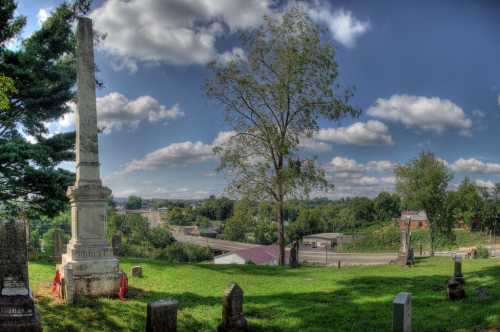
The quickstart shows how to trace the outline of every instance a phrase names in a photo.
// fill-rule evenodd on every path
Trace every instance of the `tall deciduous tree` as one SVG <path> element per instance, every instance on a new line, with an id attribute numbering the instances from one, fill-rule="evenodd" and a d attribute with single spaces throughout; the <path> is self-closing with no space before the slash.
<path id="1" fill-rule="evenodd" d="M 422 152 L 419 157 L 408 162 L 407 164 L 399 166 L 395 169 L 396 181 L 396 188 L 402 199 L 402 204 L 405 209 L 422 209 L 426 211 L 430 226 L 431 255 L 434 254 L 435 241 L 438 234 L 451 234 L 452 225 L 451 214 L 447 202 L 447 190 L 448 184 L 453 176 L 442 161 L 437 158 L 431 152 Z"/>
<path id="2" fill-rule="evenodd" d="M 15 49 L 6 47 L 7 43 L 19 33 L 27 20 L 23 17 L 15 17 L 16 2 L 12 0 L 1 0 L 0 5 L 0 71 L 3 83 L 0 99 L 4 98 L 0 112 L 0 204 L 4 208 L 17 206 L 21 201 L 27 208 L 35 208 L 49 215 L 57 214 L 66 204 L 65 190 L 73 180 L 73 174 L 58 167 L 60 162 L 73 159 L 74 134 L 62 134 L 50 136 L 46 124 L 57 119 L 69 111 L 68 102 L 74 98 L 73 88 L 76 81 L 75 54 L 75 40 L 72 28 L 72 24 L 77 14 L 84 10 L 88 10 L 89 0 L 77 0 L 73 3 L 64 3 L 55 9 L 39 30 L 26 39 Z M 34 140 L 27 140 L 29 134 Z"/>
<path id="3" fill-rule="evenodd" d="M 236 133 L 225 146 L 216 147 L 215 152 L 221 156 L 220 170 L 227 169 L 233 178 L 230 191 L 255 199 L 273 201 L 277 210 L 278 242 L 280 247 L 279 264 L 285 265 L 284 206 L 288 198 L 306 196 L 314 189 L 327 189 L 329 185 L 325 178 L 324 171 L 316 167 L 314 159 L 305 159 L 297 152 L 300 139 L 311 136 L 319 127 L 318 121 L 321 117 L 331 120 L 337 120 L 345 114 L 356 115 L 360 112 L 347 104 L 353 92 L 349 90 L 338 93 L 339 87 L 335 83 L 338 73 L 333 45 L 321 37 L 320 30 L 303 11 L 293 7 L 279 18 L 266 17 L 264 23 L 259 29 L 243 34 L 241 39 L 246 56 L 241 56 L 228 63 L 217 62 L 212 64 L 213 77 L 206 82 L 206 93 L 226 108 L 226 118 Z"/>

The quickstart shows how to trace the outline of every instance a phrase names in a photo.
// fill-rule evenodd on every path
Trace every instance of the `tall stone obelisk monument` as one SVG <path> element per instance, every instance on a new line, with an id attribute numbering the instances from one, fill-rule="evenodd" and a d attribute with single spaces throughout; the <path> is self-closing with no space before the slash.
<path id="1" fill-rule="evenodd" d="M 62 258 L 62 264 L 58 267 L 64 280 L 65 288 L 64 293 L 69 300 L 80 295 L 93 296 L 104 296 L 118 294 L 120 277 L 118 261 L 113 255 L 112 247 L 106 241 L 106 202 L 111 193 L 110 189 L 102 186 L 99 169 L 97 116 L 96 107 L 95 74 L 92 21 L 88 18 L 79 17 L 76 36 L 77 40 L 77 105 L 76 128 L 76 180 L 75 185 L 68 188 L 67 192 L 71 205 L 71 223 L 72 237 Z"/>

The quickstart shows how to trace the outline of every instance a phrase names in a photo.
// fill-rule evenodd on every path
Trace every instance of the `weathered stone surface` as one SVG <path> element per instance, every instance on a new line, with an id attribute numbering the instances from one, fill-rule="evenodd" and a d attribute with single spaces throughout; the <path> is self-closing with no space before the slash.
<path id="1" fill-rule="evenodd" d="M 397 294 L 393 302 L 393 332 L 411 332 L 412 328 L 412 316 L 411 293 L 402 292 L 402 293 Z"/>
<path id="2" fill-rule="evenodd" d="M 141 266 L 133 266 L 131 269 L 131 273 L 132 277 L 142 277 L 143 275 L 143 270 Z"/>
<path id="3" fill-rule="evenodd" d="M 455 278 L 451 278 L 448 283 L 447 290 L 448 294 L 448 298 L 451 300 L 460 300 L 465 298 L 465 292 L 464 285 L 456 280 Z"/>
<path id="4" fill-rule="evenodd" d="M 63 273 L 71 269 L 73 281 L 66 281 L 73 286 L 75 298 L 81 295 L 94 296 L 110 296 L 118 294 L 120 277 L 118 262 L 113 255 L 113 249 L 107 242 L 105 235 L 106 202 L 111 192 L 108 188 L 102 186 L 99 172 L 97 116 L 96 109 L 92 21 L 88 18 L 79 17 L 77 28 L 77 94 L 78 100 L 76 130 L 76 180 L 75 185 L 68 188 L 67 194 L 70 200 L 72 217 L 71 227 L 72 237 L 67 247 L 67 252 L 63 255 L 60 269 L 63 279 L 70 278 Z"/>
<path id="5" fill-rule="evenodd" d="M 61 263 L 62 256 L 64 249 L 64 242 L 63 231 L 58 227 L 57 226 L 54 230 L 53 235 L 53 258 L 56 263 L 59 264 Z"/>
<path id="6" fill-rule="evenodd" d="M 25 223 L 23 221 L 9 220 L 7 221 L 0 221 L 0 331 L 11 332 L 38 332 L 42 330 L 40 321 L 29 286 L 27 248 Z"/>
<path id="7" fill-rule="evenodd" d="M 455 280 L 463 285 L 465 282 L 464 277 L 462 273 L 462 257 L 458 256 L 454 257 L 454 276 Z"/>
<path id="8" fill-rule="evenodd" d="M 148 303 L 147 310 L 147 317 L 146 332 L 177 332 L 177 311 L 178 303 L 176 300 L 168 299 Z"/>
<path id="9" fill-rule="evenodd" d="M 247 321 L 246 320 L 243 313 L 243 309 L 244 295 L 243 291 L 239 285 L 235 283 L 231 283 L 225 292 L 223 300 L 223 304 L 222 321 L 218 328 L 218 332 L 244 332 L 248 331 Z"/>

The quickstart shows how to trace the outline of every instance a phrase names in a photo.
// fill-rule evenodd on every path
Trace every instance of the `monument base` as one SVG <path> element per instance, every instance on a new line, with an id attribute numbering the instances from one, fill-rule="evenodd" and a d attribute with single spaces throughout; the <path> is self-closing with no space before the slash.
<path id="1" fill-rule="evenodd" d="M 0 297 L 0 331 L 7 332 L 42 332 L 41 322 L 35 306 L 31 293 L 27 296 L 8 296 Z"/>
<path id="2" fill-rule="evenodd" d="M 119 267 L 118 260 L 113 257 L 107 257 L 84 260 L 69 260 L 67 255 L 63 255 L 62 263 L 58 268 L 61 274 L 63 280 L 64 286 L 62 290 L 63 296 L 68 302 L 72 302 L 72 299 L 81 296 L 97 297 L 104 296 L 112 297 L 117 296 L 120 286 L 120 278 L 121 274 Z"/>

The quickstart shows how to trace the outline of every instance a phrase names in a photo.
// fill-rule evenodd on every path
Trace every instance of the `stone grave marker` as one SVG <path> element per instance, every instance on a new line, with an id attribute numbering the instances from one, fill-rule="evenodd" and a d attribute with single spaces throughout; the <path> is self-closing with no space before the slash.
<path id="1" fill-rule="evenodd" d="M 177 332 L 177 315 L 178 301 L 171 299 L 166 300 L 160 300 L 148 303 L 147 310 L 147 315 L 146 332 Z"/>
<path id="2" fill-rule="evenodd" d="M 32 294 L 29 288 L 27 247 L 25 222 L 11 219 L 6 221 L 0 219 L 0 331 L 17 332 L 42 332 L 41 323 L 37 312 Z"/>
<path id="3" fill-rule="evenodd" d="M 122 253 L 123 255 L 122 238 L 121 234 L 116 234 L 112 236 L 112 240 L 113 254 L 118 257 L 122 255 Z"/>
<path id="4" fill-rule="evenodd" d="M 231 283 L 225 292 L 223 300 L 223 304 L 222 321 L 218 328 L 218 332 L 244 332 L 248 331 L 247 321 L 246 320 L 243 313 L 243 307 L 244 295 L 243 291 L 237 283 Z"/>
<path id="5" fill-rule="evenodd" d="M 401 292 L 395 298 L 393 302 L 393 332 L 411 332 L 412 328 L 412 322 L 411 293 Z"/>
<path id="6" fill-rule="evenodd" d="M 464 284 L 465 282 L 464 277 L 462 273 L 462 257 L 458 256 L 455 256 L 454 259 L 454 277 L 458 283 Z"/>
<path id="7" fill-rule="evenodd" d="M 447 288 L 448 298 L 453 301 L 456 300 L 460 300 L 465 298 L 465 291 L 464 286 L 463 284 L 459 282 L 453 277 L 448 282 Z"/>
<path id="8" fill-rule="evenodd" d="M 66 252 L 62 257 L 62 262 L 58 267 L 63 279 L 69 278 L 67 271 L 72 270 L 69 275 L 74 279 L 66 282 L 72 285 L 71 290 L 75 293 L 69 297 L 90 296 L 114 296 L 118 293 L 120 286 L 120 273 L 118 261 L 113 255 L 113 249 L 106 239 L 106 211 L 107 201 L 111 193 L 110 189 L 102 185 L 100 174 L 96 101 L 96 91 L 94 53 L 93 47 L 94 43 L 92 20 L 86 17 L 78 17 L 76 31 L 77 85 L 76 140 L 76 180 L 73 186 L 68 187 L 67 193 L 71 206 L 71 232 L 72 236 L 66 248 Z"/>
<path id="9" fill-rule="evenodd" d="M 53 235 L 53 258 L 56 263 L 56 264 L 60 264 L 61 262 L 62 255 L 64 250 L 64 242 L 63 231 L 58 227 L 57 226 L 54 230 Z"/>
<path id="10" fill-rule="evenodd" d="M 143 277 L 143 270 L 141 266 L 133 266 L 131 269 L 131 273 L 132 277 Z"/>

